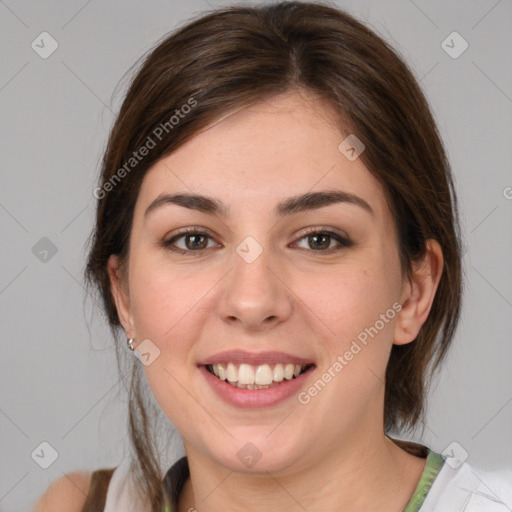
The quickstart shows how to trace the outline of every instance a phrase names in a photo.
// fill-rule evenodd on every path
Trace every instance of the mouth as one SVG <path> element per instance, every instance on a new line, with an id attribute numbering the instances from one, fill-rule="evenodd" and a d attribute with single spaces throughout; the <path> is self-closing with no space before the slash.
<path id="1" fill-rule="evenodd" d="M 209 364 L 203 365 L 207 371 L 218 379 L 236 388 L 251 390 L 261 390 L 273 388 L 295 379 L 312 370 L 316 367 L 314 363 L 300 365 L 292 363 L 284 363 L 254 365 L 246 363 L 228 362 L 223 363 Z"/>

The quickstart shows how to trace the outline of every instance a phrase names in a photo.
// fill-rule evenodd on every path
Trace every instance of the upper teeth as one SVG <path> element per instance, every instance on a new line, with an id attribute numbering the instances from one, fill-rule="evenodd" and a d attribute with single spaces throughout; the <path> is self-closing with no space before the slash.
<path id="1" fill-rule="evenodd" d="M 284 378 L 290 380 L 294 376 L 298 376 L 305 366 L 290 364 L 276 364 L 273 369 L 267 364 L 255 366 L 249 364 L 243 363 L 238 366 L 231 362 L 229 363 L 220 363 L 211 365 L 214 374 L 223 380 L 227 380 L 232 383 L 237 382 L 242 385 L 248 384 L 265 385 L 269 385 L 273 382 L 280 382 Z"/>

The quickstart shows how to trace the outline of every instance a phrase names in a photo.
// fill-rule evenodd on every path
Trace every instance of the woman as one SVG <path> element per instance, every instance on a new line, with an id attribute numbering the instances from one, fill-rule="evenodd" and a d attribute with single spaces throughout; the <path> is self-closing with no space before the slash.
<path id="1" fill-rule="evenodd" d="M 90 285 L 98 287 L 114 337 L 131 354 L 130 433 L 134 454 L 133 463 L 98 471 L 88 478 L 86 499 L 59 484 L 42 499 L 38 510 L 54 510 L 69 498 L 66 510 L 218 511 L 223 510 L 393 511 L 510 510 L 511 484 L 423 446 L 393 438 L 421 423 L 429 378 L 446 354 L 458 324 L 462 294 L 461 251 L 456 196 L 449 164 L 426 100 L 408 67 L 384 41 L 343 11 L 322 4 L 287 2 L 267 6 L 225 8 L 201 17 L 166 38 L 147 56 L 132 82 L 108 141 L 97 196 L 97 214 L 86 271 Z M 181 434 L 186 454 L 161 477 L 151 398 Z M 144 378 L 150 387 L 150 397 L 143 393 Z"/>

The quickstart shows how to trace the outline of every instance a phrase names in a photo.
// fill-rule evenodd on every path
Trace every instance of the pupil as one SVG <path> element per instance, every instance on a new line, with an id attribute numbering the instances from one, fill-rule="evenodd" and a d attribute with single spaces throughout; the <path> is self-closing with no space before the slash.
<path id="1" fill-rule="evenodd" d="M 316 241 L 315 242 L 316 247 L 328 247 L 329 245 L 328 241 L 326 246 L 325 242 L 324 244 L 316 244 L 316 242 L 319 238 L 323 238 L 325 240 L 329 238 L 329 235 L 315 235 L 310 238 L 312 238 Z"/>
<path id="2" fill-rule="evenodd" d="M 202 235 L 188 235 L 188 239 L 190 240 L 196 240 L 194 243 L 194 241 L 193 241 L 191 245 L 194 249 L 195 248 L 199 247 L 200 244 L 199 243 L 195 243 L 198 241 L 195 239 L 204 238 L 204 236 Z"/>

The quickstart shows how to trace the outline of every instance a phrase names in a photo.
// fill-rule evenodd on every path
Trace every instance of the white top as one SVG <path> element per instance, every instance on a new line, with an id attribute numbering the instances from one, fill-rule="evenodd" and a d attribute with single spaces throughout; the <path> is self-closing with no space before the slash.
<path id="1" fill-rule="evenodd" d="M 104 512 L 151 512 L 150 504 L 143 502 L 140 497 L 135 491 L 135 484 L 131 478 L 130 471 L 130 459 L 125 459 L 120 465 L 116 467 L 111 477 L 108 488 L 105 504 Z"/>
<path id="2" fill-rule="evenodd" d="M 477 469 L 467 462 L 461 462 L 454 458 L 445 457 L 445 462 L 434 481 L 422 505 L 417 512 L 512 512 L 512 469 L 505 469 L 497 471 L 483 471 Z M 144 504 L 135 491 L 134 484 L 130 481 L 129 466 L 129 460 L 124 460 L 114 471 L 108 488 L 104 512 L 151 512 L 151 508 L 148 503 Z"/>
<path id="3" fill-rule="evenodd" d="M 445 457 L 445 463 L 439 472 L 422 505 L 418 512 L 512 512 L 512 469 L 507 469 L 496 471 L 482 471 L 465 462 L 460 463 L 456 458 Z"/>

